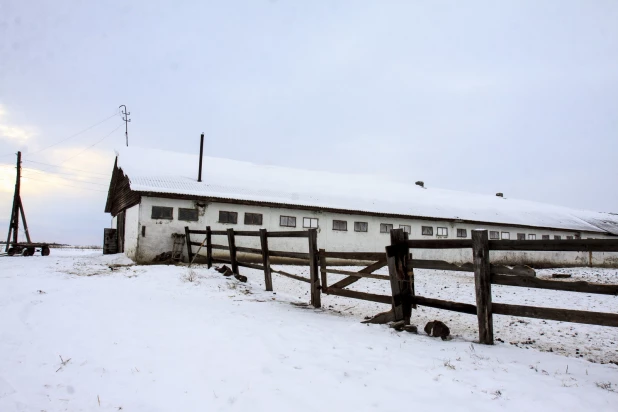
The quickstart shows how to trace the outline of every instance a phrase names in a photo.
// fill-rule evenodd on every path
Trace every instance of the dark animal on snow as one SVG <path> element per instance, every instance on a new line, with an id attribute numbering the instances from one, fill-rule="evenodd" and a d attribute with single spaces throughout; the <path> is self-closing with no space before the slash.
<path id="1" fill-rule="evenodd" d="M 435 320 L 436 321 L 428 322 L 423 330 L 430 336 L 439 337 L 443 340 L 445 340 L 449 337 L 450 333 L 450 329 L 441 321 Z"/>

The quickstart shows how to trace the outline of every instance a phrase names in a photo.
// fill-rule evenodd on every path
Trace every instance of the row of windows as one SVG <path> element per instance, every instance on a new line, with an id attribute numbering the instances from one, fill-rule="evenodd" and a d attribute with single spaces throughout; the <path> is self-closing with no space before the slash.
<path id="1" fill-rule="evenodd" d="M 173 207 L 152 206 L 151 219 L 162 219 L 173 220 Z M 199 216 L 198 209 L 178 208 L 178 219 L 184 221 L 198 221 Z M 224 211 L 219 211 L 219 223 L 224 223 L 237 224 L 238 218 L 238 212 Z M 244 225 L 262 225 L 263 221 L 263 215 L 258 213 L 244 213 Z M 285 227 L 296 227 L 296 217 L 280 215 L 280 226 Z M 510 232 L 489 231 L 489 238 L 493 240 L 501 239 L 506 240 L 510 239 Z M 337 231 L 348 231 L 347 221 L 343 220 L 333 220 L 332 230 Z M 303 228 L 318 228 L 318 218 L 303 217 Z M 354 222 L 354 232 L 368 232 L 368 222 Z M 537 235 L 533 234 L 517 233 L 517 240 L 535 240 Z M 433 236 L 434 232 L 434 228 L 430 226 L 422 226 L 421 231 L 422 235 L 427 236 Z M 380 233 L 389 233 L 393 228 L 393 224 L 386 224 L 382 223 L 380 226 Z M 448 228 L 444 227 L 437 227 L 436 235 L 442 237 L 448 237 Z M 467 238 L 467 229 L 456 229 L 457 238 Z M 399 225 L 400 229 L 407 233 L 411 233 L 411 225 Z M 573 236 L 566 236 L 566 239 L 580 239 L 579 235 Z M 549 240 L 551 235 L 542 235 L 542 240 Z M 554 239 L 558 240 L 562 238 L 560 235 L 554 235 Z"/>
<path id="2" fill-rule="evenodd" d="M 494 240 L 501 239 L 506 240 L 510 239 L 510 232 L 489 231 L 489 238 Z M 517 240 L 526 240 L 526 233 L 517 233 Z M 565 238 L 571 240 L 575 239 L 579 239 L 581 237 L 578 235 L 570 235 Z M 528 240 L 536 240 L 536 234 L 528 234 L 527 237 Z M 554 235 L 552 239 L 558 240 L 562 239 L 562 235 Z M 550 235 L 542 235 L 542 240 L 550 240 Z"/>
<path id="3" fill-rule="evenodd" d="M 173 207 L 152 206 L 151 217 L 153 219 L 158 219 L 173 220 Z M 178 220 L 187 221 L 198 221 L 199 217 L 198 209 L 178 208 Z"/>

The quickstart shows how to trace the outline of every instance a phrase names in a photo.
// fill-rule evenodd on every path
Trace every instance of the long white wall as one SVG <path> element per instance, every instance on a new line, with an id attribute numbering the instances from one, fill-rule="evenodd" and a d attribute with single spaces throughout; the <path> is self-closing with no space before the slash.
<path id="1" fill-rule="evenodd" d="M 318 247 L 331 251 L 351 251 L 382 252 L 390 242 L 389 233 L 380 233 L 380 223 L 392 224 L 395 229 L 407 224 L 411 227 L 410 239 L 433 239 L 442 237 L 436 235 L 438 226 L 447 228 L 449 239 L 457 239 L 457 229 L 466 229 L 467 238 L 471 238 L 471 230 L 476 229 L 496 230 L 502 232 L 509 232 L 511 239 L 517 239 L 517 233 L 534 234 L 538 240 L 544 235 L 555 236 L 575 236 L 577 232 L 562 230 L 523 229 L 509 226 L 484 226 L 444 221 L 426 221 L 414 219 L 399 219 L 325 212 L 219 203 L 206 204 L 199 201 L 171 199 L 144 196 L 140 205 L 136 205 L 127 211 L 127 234 L 137 234 L 138 246 L 125 246 L 128 256 L 139 262 L 151 262 L 156 255 L 172 249 L 172 233 L 184 233 L 185 226 L 195 229 L 204 229 L 208 225 L 214 230 L 224 230 L 230 228 L 237 230 L 256 230 L 263 227 L 271 231 L 307 230 L 303 227 L 303 217 L 318 218 Z M 587 253 L 561 252 L 492 252 L 491 258 L 494 263 L 526 264 L 531 263 L 544 266 L 585 265 L 618 266 L 618 253 L 595 253 L 591 256 Z M 471 250 L 413 250 L 414 257 L 422 259 L 440 259 L 458 263 L 471 261 Z M 272 250 L 307 252 L 307 241 L 303 239 L 282 239 L 270 238 L 269 246 Z M 151 219 L 152 206 L 173 207 L 173 220 Z M 197 222 L 179 221 L 178 208 L 198 208 L 199 218 Z M 220 210 L 238 213 L 238 224 L 218 223 Z M 261 226 L 243 224 L 245 212 L 263 214 L 263 222 Z M 254 237 L 236 237 L 237 246 L 259 247 L 259 239 Z M 280 227 L 280 215 L 296 217 L 296 228 Z M 333 231 L 333 220 L 346 220 L 348 231 Z M 355 221 L 368 223 L 368 232 L 354 232 Z M 609 238 L 604 234 L 582 232 L 581 238 Z M 422 226 L 433 226 L 433 236 L 422 236 Z M 227 245 L 227 239 L 223 236 L 213 236 L 213 243 Z M 138 225 L 132 223 L 138 217 Z M 204 238 L 191 239 L 199 242 Z M 142 226 L 146 227 L 142 237 Z M 125 242 L 130 243 L 128 237 Z"/>

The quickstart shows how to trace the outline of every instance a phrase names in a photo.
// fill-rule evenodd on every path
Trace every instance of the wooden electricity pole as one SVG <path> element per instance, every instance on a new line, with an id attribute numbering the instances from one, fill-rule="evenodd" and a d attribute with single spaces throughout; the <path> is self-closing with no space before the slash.
<path id="1" fill-rule="evenodd" d="M 10 242 L 12 236 L 12 243 L 17 245 L 18 241 L 19 221 L 20 214 L 23 221 L 24 229 L 28 243 L 31 243 L 23 206 L 20 195 L 21 177 L 21 154 L 20 150 L 17 154 L 17 162 L 16 167 L 17 171 L 16 176 L 15 190 L 14 195 L 9 230 L 7 237 L 5 248 L 5 252 L 8 252 Z"/>

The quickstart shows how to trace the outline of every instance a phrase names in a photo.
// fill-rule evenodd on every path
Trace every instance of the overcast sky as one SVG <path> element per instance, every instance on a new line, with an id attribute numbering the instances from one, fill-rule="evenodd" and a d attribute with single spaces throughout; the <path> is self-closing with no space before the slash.
<path id="1" fill-rule="evenodd" d="M 427 186 L 494 194 L 600 211 L 618 212 L 618 1 L 570 1 L 298 1 L 68 1 L 0 0 L 0 229 L 7 230 L 13 191 L 15 150 L 22 150 L 24 158 L 23 200 L 33 240 L 99 245 L 111 218 L 103 213 L 115 148 L 124 145 L 124 126 L 116 110 L 125 103 L 130 112 L 129 145 L 193 152 L 199 150 L 199 133 L 206 132 L 206 154 L 262 163 L 335 171 L 377 173 L 408 181 L 424 180 Z M 62 141 L 102 121 L 89 130 Z"/>

